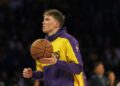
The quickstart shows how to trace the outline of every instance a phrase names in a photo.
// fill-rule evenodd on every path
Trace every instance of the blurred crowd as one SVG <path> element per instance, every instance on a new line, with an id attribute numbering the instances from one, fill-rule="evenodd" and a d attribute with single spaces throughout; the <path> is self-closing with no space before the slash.
<path id="1" fill-rule="evenodd" d="M 32 79 L 27 80 L 22 77 L 22 71 L 24 67 L 32 67 L 34 71 L 35 69 L 35 63 L 31 57 L 30 54 L 29 49 L 32 42 L 36 39 L 40 38 L 44 38 L 44 34 L 42 33 L 41 26 L 42 18 L 42 14 L 45 10 L 53 8 L 60 10 L 66 16 L 66 20 L 65 24 L 69 33 L 76 37 L 79 41 L 80 45 L 81 53 L 83 57 L 84 63 L 84 67 L 89 83 L 90 86 L 120 86 L 120 73 L 119 75 L 120 69 L 120 39 L 119 41 L 120 33 L 120 0 L 113 0 L 115 1 L 109 0 L 90 0 L 92 1 L 86 0 L 0 0 L 0 86 L 34 86 L 32 85 L 38 86 L 38 81 L 36 81 Z M 99 82 L 99 85 L 95 85 L 96 83 L 98 84 Z M 36 82 L 34 85 L 34 81 Z"/>

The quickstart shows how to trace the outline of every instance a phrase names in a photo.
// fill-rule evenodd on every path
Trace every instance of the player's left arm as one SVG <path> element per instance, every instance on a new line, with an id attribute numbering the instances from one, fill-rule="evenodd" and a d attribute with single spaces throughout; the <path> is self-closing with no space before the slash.
<path id="1" fill-rule="evenodd" d="M 33 71 L 33 75 L 32 78 L 37 79 L 42 79 L 43 77 L 43 69 L 40 64 L 39 61 L 36 60 L 36 69 L 37 70 Z"/>
<path id="2" fill-rule="evenodd" d="M 69 39 L 71 40 L 67 40 L 66 43 L 66 54 L 67 62 L 65 61 L 58 60 L 56 64 L 55 65 L 61 69 L 62 69 L 73 74 L 78 74 L 83 71 L 83 65 L 82 58 L 80 54 L 79 46 L 78 42 L 74 39 Z"/>

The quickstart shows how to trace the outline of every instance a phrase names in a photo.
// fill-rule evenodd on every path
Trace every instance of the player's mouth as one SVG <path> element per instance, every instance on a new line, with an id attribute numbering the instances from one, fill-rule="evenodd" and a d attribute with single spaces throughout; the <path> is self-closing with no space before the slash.
<path id="1" fill-rule="evenodd" d="M 44 28 L 45 28 L 45 25 L 41 26 Z"/>

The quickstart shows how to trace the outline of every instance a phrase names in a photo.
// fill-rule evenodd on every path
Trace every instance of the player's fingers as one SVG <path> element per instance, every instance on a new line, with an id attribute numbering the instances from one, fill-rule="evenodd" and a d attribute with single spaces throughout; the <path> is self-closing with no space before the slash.
<path id="1" fill-rule="evenodd" d="M 43 58 L 41 59 L 39 60 L 41 61 L 50 61 L 54 58 Z"/>
<path id="2" fill-rule="evenodd" d="M 28 72 L 24 70 L 23 73 L 27 73 Z"/>
<path id="3" fill-rule="evenodd" d="M 47 64 L 51 64 L 52 62 L 51 61 L 47 61 L 46 59 L 46 61 L 44 60 L 42 61 L 41 59 L 40 63 Z"/>
<path id="4" fill-rule="evenodd" d="M 30 77 L 27 75 L 26 75 L 22 75 L 26 78 Z"/>
<path id="5" fill-rule="evenodd" d="M 23 74 L 24 73 L 27 71 L 23 70 Z"/>
<path id="6" fill-rule="evenodd" d="M 23 74 L 30 74 L 30 72 L 28 71 L 24 71 Z"/>
<path id="7" fill-rule="evenodd" d="M 24 78 L 25 77 L 27 77 L 31 74 L 26 73 L 23 73 Z"/>
<path id="8" fill-rule="evenodd" d="M 26 72 L 27 70 L 28 69 L 24 69 L 23 72 Z"/>
<path id="9" fill-rule="evenodd" d="M 31 70 L 30 66 L 29 68 L 26 69 Z"/>
<path id="10" fill-rule="evenodd" d="M 51 57 L 55 57 L 55 54 L 53 53 L 52 52 Z"/>
<path id="11" fill-rule="evenodd" d="M 29 78 L 32 77 L 31 73 L 23 73 L 23 77 L 25 78 Z"/>
<path id="12" fill-rule="evenodd" d="M 23 72 L 28 71 L 28 69 L 26 68 L 24 68 Z"/>
<path id="13" fill-rule="evenodd" d="M 44 62 L 49 62 L 49 60 L 44 59 L 40 59 L 42 60 L 38 60 L 43 63 Z"/>
<path id="14" fill-rule="evenodd" d="M 29 68 L 24 68 L 24 70 L 27 70 Z"/>
<path id="15" fill-rule="evenodd" d="M 28 72 L 32 72 L 32 69 L 30 68 L 28 68 Z"/>
<path id="16" fill-rule="evenodd" d="M 27 69 L 23 70 L 23 73 L 29 73 L 29 71 L 30 70 Z"/>

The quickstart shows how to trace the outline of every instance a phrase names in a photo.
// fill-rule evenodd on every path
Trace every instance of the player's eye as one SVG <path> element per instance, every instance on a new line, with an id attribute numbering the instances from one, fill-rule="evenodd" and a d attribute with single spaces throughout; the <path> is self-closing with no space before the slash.
<path id="1" fill-rule="evenodd" d="M 46 21 L 49 21 L 49 18 L 45 18 Z"/>

